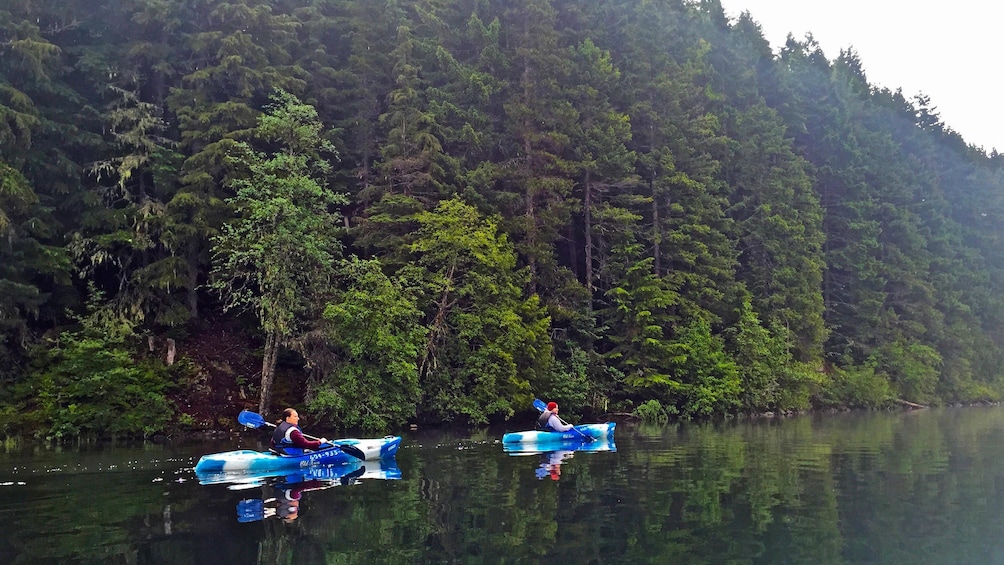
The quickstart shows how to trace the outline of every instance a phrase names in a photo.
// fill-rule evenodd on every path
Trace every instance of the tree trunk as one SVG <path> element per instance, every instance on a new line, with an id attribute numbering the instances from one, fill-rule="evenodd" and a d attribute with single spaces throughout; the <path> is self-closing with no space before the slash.
<path id="1" fill-rule="evenodd" d="M 592 294 L 594 287 L 593 282 L 594 278 L 593 271 L 593 260 L 592 225 L 591 211 L 592 205 L 592 193 L 591 180 L 588 171 L 585 176 L 584 187 L 584 201 L 583 206 L 584 236 L 585 240 L 584 244 L 585 260 L 585 282 L 587 290 Z"/>
<path id="2" fill-rule="evenodd" d="M 268 332 L 264 349 L 262 363 L 259 409 L 259 413 L 267 417 L 269 407 L 271 400 L 271 390 L 274 378 L 274 373 L 279 345 L 279 339 L 275 332 Z"/>
<path id="3" fill-rule="evenodd" d="M 446 278 L 446 282 L 442 298 L 439 303 L 437 313 L 429 333 L 425 352 L 419 367 L 419 374 L 423 376 L 427 374 L 427 367 L 436 367 L 435 350 L 436 342 L 441 335 L 445 333 L 445 318 L 450 308 L 454 302 L 449 300 L 456 265 L 452 264 Z"/>
<path id="4" fill-rule="evenodd" d="M 650 181 L 650 191 L 652 195 L 653 236 L 652 239 L 653 243 L 654 273 L 657 276 L 661 276 L 662 272 L 661 263 L 661 252 L 660 245 L 661 237 L 659 211 L 658 195 L 656 194 L 654 181 Z"/>
<path id="5" fill-rule="evenodd" d="M 198 297 L 197 291 L 198 287 L 198 252 L 196 248 L 196 244 L 190 243 L 187 255 L 188 276 L 187 303 L 190 315 L 193 320 L 199 320 Z"/>

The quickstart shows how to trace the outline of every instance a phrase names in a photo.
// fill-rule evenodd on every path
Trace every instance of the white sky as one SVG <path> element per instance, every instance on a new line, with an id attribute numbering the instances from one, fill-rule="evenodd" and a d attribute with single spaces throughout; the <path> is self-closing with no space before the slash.
<path id="1" fill-rule="evenodd" d="M 901 88 L 908 100 L 920 92 L 928 95 L 944 123 L 961 135 L 968 143 L 1004 152 L 1004 69 L 1002 63 L 1004 52 L 1004 2 L 997 0 L 956 0 L 936 3 L 914 0 L 721 0 L 727 16 L 734 20 L 744 11 L 749 11 L 776 53 L 790 32 L 800 41 L 810 31 L 830 61 L 839 55 L 840 49 L 852 47 L 858 54 L 870 84 L 893 89 Z"/>

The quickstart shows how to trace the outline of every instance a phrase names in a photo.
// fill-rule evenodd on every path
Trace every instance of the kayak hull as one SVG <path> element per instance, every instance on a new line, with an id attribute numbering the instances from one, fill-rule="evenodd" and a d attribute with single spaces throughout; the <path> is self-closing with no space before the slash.
<path id="1" fill-rule="evenodd" d="M 522 456 L 555 452 L 613 452 L 617 451 L 613 436 L 602 439 L 590 440 L 571 440 L 554 443 L 509 443 L 503 444 L 503 451 L 512 456 Z"/>
<path id="2" fill-rule="evenodd" d="M 340 445 L 349 445 L 354 446 L 362 450 L 365 455 L 366 460 L 375 460 L 391 458 L 395 456 L 400 446 L 401 440 L 401 436 L 386 436 L 382 438 L 372 439 L 366 439 L 346 438 L 333 440 L 333 443 Z"/>
<path id="3" fill-rule="evenodd" d="M 239 471 L 195 472 L 200 484 L 205 485 L 223 484 L 232 490 L 243 490 L 267 484 L 287 488 L 297 484 L 313 481 L 319 481 L 334 487 L 347 477 L 354 479 L 373 479 L 394 480 L 403 478 L 394 458 L 378 460 L 360 461 L 356 459 L 343 465 L 316 465 L 300 468 L 282 469 L 259 472 L 243 470 Z"/>
<path id="4" fill-rule="evenodd" d="M 291 470 L 314 465 L 319 466 L 338 466 L 347 464 L 358 459 L 349 455 L 337 448 L 331 448 L 296 456 L 281 456 L 266 452 L 261 452 L 250 450 L 239 450 L 219 453 L 202 456 L 195 467 L 196 474 L 236 472 L 263 473 L 272 471 Z"/>
<path id="5" fill-rule="evenodd" d="M 515 432 L 504 434 L 502 440 L 503 445 L 515 444 L 534 445 L 572 443 L 578 443 L 582 441 L 612 439 L 614 434 L 616 422 L 578 425 L 566 432 L 540 431 Z"/>
<path id="6" fill-rule="evenodd" d="M 290 456 L 280 456 L 272 453 L 249 450 L 239 450 L 206 455 L 200 458 L 194 470 L 198 474 L 232 472 L 265 472 L 289 469 L 296 469 L 313 466 L 337 466 L 359 461 L 356 457 L 349 455 L 336 446 L 344 440 L 335 440 L 336 447 Z M 395 456 L 402 439 L 398 436 L 387 436 L 379 439 L 347 439 L 344 443 L 353 445 L 363 452 L 367 460 L 376 460 Z"/>

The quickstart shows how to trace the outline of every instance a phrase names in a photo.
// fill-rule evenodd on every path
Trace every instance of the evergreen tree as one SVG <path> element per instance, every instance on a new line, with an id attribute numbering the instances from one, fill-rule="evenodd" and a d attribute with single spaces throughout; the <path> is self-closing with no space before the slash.
<path id="1" fill-rule="evenodd" d="M 235 134 L 253 128 L 258 114 L 256 109 L 276 88 L 294 92 L 301 91 L 305 83 L 303 70 L 291 65 L 290 44 L 295 38 L 296 23 L 288 15 L 275 13 L 266 0 L 233 0 L 224 2 L 205 4 L 197 2 L 188 5 L 181 17 L 197 24 L 186 37 L 184 50 L 178 55 L 189 61 L 189 66 L 168 97 L 168 107 L 177 117 L 181 149 L 186 156 L 180 178 L 181 187 L 168 201 L 171 237 L 175 242 L 175 253 L 185 259 L 188 269 L 186 280 L 187 304 L 192 317 L 199 318 L 197 290 L 203 279 L 209 241 L 229 215 L 221 187 L 231 184 L 233 172 L 226 158 L 236 145 Z"/>
<path id="2" fill-rule="evenodd" d="M 626 145 L 631 139 L 630 121 L 627 115 L 615 109 L 609 99 L 609 93 L 615 91 L 619 83 L 620 73 L 611 61 L 609 53 L 601 50 L 591 40 L 586 40 L 571 53 L 572 59 L 577 65 L 573 74 L 582 82 L 571 87 L 569 96 L 580 112 L 573 141 L 574 162 L 580 174 L 579 191 L 582 199 L 581 212 L 584 265 L 583 282 L 590 291 L 595 283 L 594 255 L 596 247 L 593 241 L 593 208 L 602 204 L 607 191 L 630 192 L 638 180 L 633 176 L 635 155 Z"/>
<path id="3" fill-rule="evenodd" d="M 493 198 L 499 199 L 499 208 L 510 222 L 515 245 L 530 267 L 529 289 L 534 293 L 539 283 L 547 289 L 554 287 L 548 279 L 558 272 L 553 246 L 569 220 L 569 197 L 572 191 L 574 166 L 569 160 L 570 137 L 579 116 L 562 90 L 570 67 L 560 55 L 561 46 L 554 10 L 546 0 L 521 0 L 509 4 L 503 12 L 502 28 L 511 47 L 508 87 L 504 102 L 506 142 L 511 144 L 511 153 L 503 157 L 512 163 L 503 169 Z"/>
<path id="4" fill-rule="evenodd" d="M 330 119 L 334 126 L 341 130 L 341 149 L 344 166 L 340 172 L 352 200 L 364 206 L 378 199 L 380 188 L 388 183 L 382 182 L 376 163 L 380 156 L 380 147 L 384 140 L 379 129 L 380 116 L 386 112 L 388 97 L 395 84 L 393 52 L 399 27 L 407 23 L 401 4 L 395 1 L 381 0 L 370 2 L 359 2 L 352 0 L 339 0 L 335 3 L 334 22 L 340 36 L 327 58 L 332 60 L 326 63 L 332 71 L 321 76 L 328 87 L 323 93 L 323 99 L 331 109 Z"/>
<path id="5" fill-rule="evenodd" d="M 822 295 L 823 247 L 822 213 L 806 172 L 807 164 L 794 154 L 784 136 L 785 130 L 773 112 L 761 103 L 738 116 L 728 129 L 732 139 L 725 177 L 732 188 L 729 216 L 734 220 L 739 249 L 739 276 L 753 296 L 756 309 L 767 323 L 783 327 L 789 339 L 796 344 L 796 358 L 802 361 L 820 360 L 825 336 Z"/>
<path id="6" fill-rule="evenodd" d="M 91 192 L 100 195 L 100 204 L 92 208 L 70 245 L 82 275 L 91 280 L 109 280 L 105 289 L 117 312 L 138 324 L 150 316 L 153 322 L 169 326 L 177 326 L 187 321 L 189 313 L 183 298 L 175 291 L 186 287 L 187 264 L 174 253 L 169 230 L 170 221 L 165 199 L 172 192 L 174 182 L 170 175 L 176 172 L 180 156 L 172 150 L 174 142 L 163 137 L 167 126 L 155 104 L 140 101 L 136 92 L 109 86 L 111 99 L 107 116 L 110 136 L 114 139 L 116 150 L 112 156 L 92 163 L 88 168 L 96 183 Z"/>
<path id="7" fill-rule="evenodd" d="M 74 303 L 75 294 L 69 284 L 70 261 L 63 247 L 59 206 L 76 183 L 76 169 L 66 152 L 75 145 L 76 137 L 67 136 L 60 144 L 53 140 L 74 130 L 65 121 L 68 113 L 72 120 L 74 92 L 61 81 L 62 50 L 42 35 L 42 26 L 53 24 L 52 35 L 59 31 L 47 10 L 33 10 L 31 5 L 0 7 L 0 364 L 0 380 L 15 379 L 22 376 L 23 356 L 37 333 L 53 326 L 62 316 L 64 308 Z"/>

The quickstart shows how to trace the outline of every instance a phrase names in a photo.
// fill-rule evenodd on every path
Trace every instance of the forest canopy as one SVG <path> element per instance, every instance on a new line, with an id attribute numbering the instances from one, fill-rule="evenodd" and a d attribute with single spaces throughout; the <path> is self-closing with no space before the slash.
<path id="1" fill-rule="evenodd" d="M 772 51 L 752 13 L 728 20 L 718 0 L 216 0 L 25 0 L 0 6 L 0 390 L 0 430 L 54 437 L 93 433 L 149 434 L 194 418 L 171 398 L 214 364 L 188 354 L 196 334 L 226 321 L 257 342 L 261 374 L 234 374 L 216 388 L 269 412 L 273 379 L 284 384 L 279 400 L 303 406 L 330 426 L 384 428 L 411 422 L 487 422 L 526 410 L 534 396 L 557 400 L 574 413 L 636 412 L 652 417 L 699 417 L 832 406 L 875 407 L 901 402 L 927 405 L 997 401 L 1003 393 L 1004 159 L 968 143 L 940 119 L 933 100 L 871 85 L 852 48 L 830 61 L 810 35 Z M 180 363 L 168 366 L 157 344 L 176 341 Z M 136 412 L 129 421 L 108 420 L 126 402 Z"/>

